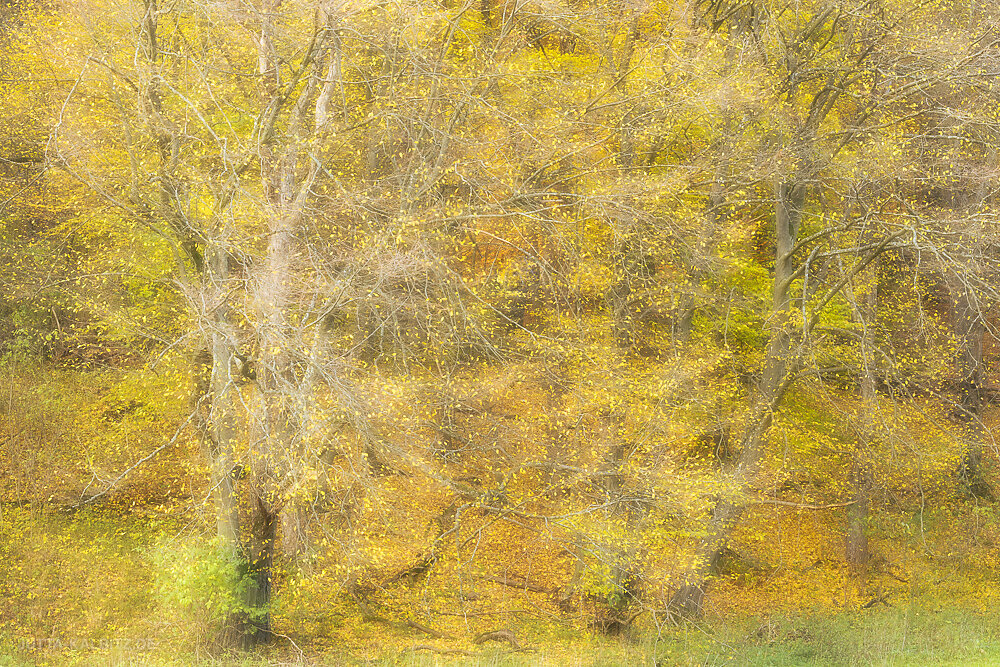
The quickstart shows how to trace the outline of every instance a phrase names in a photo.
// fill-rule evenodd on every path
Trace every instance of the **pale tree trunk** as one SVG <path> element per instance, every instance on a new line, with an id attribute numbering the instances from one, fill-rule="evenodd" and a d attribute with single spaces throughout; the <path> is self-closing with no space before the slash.
<path id="1" fill-rule="evenodd" d="M 211 480 L 217 515 L 217 532 L 225 547 L 235 553 L 239 551 L 240 537 L 239 511 L 236 484 L 240 476 L 235 460 L 234 445 L 236 437 L 236 419 L 232 395 L 235 389 L 232 374 L 234 360 L 230 343 L 223 331 L 217 331 L 212 334 L 212 380 L 210 452 Z"/>
<path id="2" fill-rule="evenodd" d="M 256 371 L 260 402 L 251 436 L 249 469 L 244 502 L 246 528 L 241 547 L 249 583 L 244 592 L 244 602 L 255 611 L 244 637 L 244 646 L 250 646 L 269 641 L 271 632 L 269 607 L 272 589 L 272 570 L 275 542 L 275 517 L 280 508 L 275 463 L 288 455 L 289 428 L 286 401 L 289 361 L 289 345 L 285 323 L 294 240 L 291 220 L 285 213 L 289 189 L 293 187 L 294 165 L 290 169 L 275 134 L 282 94 L 281 68 L 275 50 L 275 20 L 282 0 L 264 0 L 260 12 L 260 29 L 257 35 L 259 90 L 262 115 L 267 121 L 260 127 L 257 145 L 267 221 L 268 240 L 265 260 L 253 283 L 253 297 L 259 316 L 257 335 L 260 351 Z"/>
<path id="3" fill-rule="evenodd" d="M 273 512 L 260 500 L 261 480 L 258 452 L 251 451 L 250 465 L 238 462 L 235 447 L 237 436 L 246 436 L 247 428 L 240 425 L 237 419 L 236 387 L 241 373 L 233 346 L 234 337 L 224 309 L 220 309 L 212 339 L 213 353 L 212 440 L 211 479 L 217 514 L 217 530 L 224 549 L 237 558 L 241 577 L 246 579 L 248 584 L 242 591 L 244 604 L 251 612 L 237 612 L 228 617 L 217 641 L 227 647 L 249 648 L 269 640 L 271 633 L 269 610 L 274 534 Z"/>
<path id="4" fill-rule="evenodd" d="M 870 561 L 871 555 L 867 527 L 869 515 L 872 482 L 871 471 L 863 460 L 856 456 L 851 469 L 852 504 L 847 507 L 847 533 L 845 543 L 845 559 L 853 573 L 862 574 Z"/>
<path id="5" fill-rule="evenodd" d="M 255 621 L 250 644 L 266 640 L 271 633 L 270 618 L 266 610 L 272 594 L 272 569 L 279 530 L 283 539 L 283 551 L 292 555 L 303 552 L 303 524 L 305 515 L 298 503 L 285 498 L 305 453 L 302 431 L 313 373 L 297 374 L 292 363 L 300 344 L 289 316 L 295 294 L 297 235 L 320 163 L 309 154 L 329 123 L 332 101 L 340 76 L 340 50 L 333 23 L 336 18 L 325 2 L 318 8 L 323 18 L 297 75 L 305 80 L 293 101 L 280 137 L 277 127 L 278 112 L 297 81 L 280 81 L 281 64 L 275 50 L 275 22 L 281 0 L 268 0 L 262 8 L 260 30 L 257 40 L 262 117 L 266 119 L 259 132 L 258 147 L 268 233 L 265 261 L 255 277 L 253 298 L 259 315 L 258 341 L 260 352 L 256 374 L 260 400 L 245 511 L 248 515 L 244 552 L 251 581 L 246 600 L 250 607 L 265 610 Z"/>
<path id="6" fill-rule="evenodd" d="M 234 357 L 225 322 L 221 317 L 211 335 L 212 366 L 208 450 L 211 489 L 216 511 L 217 535 L 228 558 L 242 559 L 241 532 L 238 489 L 237 485 L 241 476 L 241 468 L 236 464 L 234 448 L 237 436 L 237 422 L 233 394 L 235 387 L 233 375 Z M 247 631 L 247 617 L 241 613 L 235 613 L 225 619 L 215 642 L 226 647 L 238 646 L 243 642 Z"/>

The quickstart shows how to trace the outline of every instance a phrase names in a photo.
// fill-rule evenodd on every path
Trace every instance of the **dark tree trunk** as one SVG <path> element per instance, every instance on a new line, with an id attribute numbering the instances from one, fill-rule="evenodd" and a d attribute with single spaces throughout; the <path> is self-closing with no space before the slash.
<path id="1" fill-rule="evenodd" d="M 847 507 L 847 530 L 845 544 L 845 559 L 852 571 L 860 573 L 864 571 L 871 558 L 867 529 L 872 482 L 872 477 L 868 462 L 871 441 L 874 435 L 875 414 L 877 410 L 875 316 L 878 304 L 878 286 L 876 280 L 861 303 L 854 299 L 854 319 L 864 327 L 861 341 L 862 365 L 860 381 L 861 397 L 861 413 L 858 418 L 856 443 L 850 476 L 853 504 Z"/>
<path id="2" fill-rule="evenodd" d="M 247 582 L 244 599 L 249 611 L 242 643 L 245 649 L 270 641 L 273 637 L 271 628 L 270 609 L 272 586 L 273 559 L 276 533 L 276 518 L 274 513 L 260 498 L 254 498 L 244 551 Z"/>
<path id="3" fill-rule="evenodd" d="M 963 282 L 952 289 L 957 295 L 955 299 L 955 329 L 959 344 L 957 367 L 959 379 L 959 405 L 955 412 L 958 419 L 964 426 L 966 441 L 965 450 L 959 466 L 958 474 L 969 494 L 975 497 L 993 500 L 994 496 L 991 486 L 986 479 L 982 467 L 983 444 L 986 436 L 982 421 L 983 401 L 983 346 L 986 329 L 975 292 L 972 286 Z"/>

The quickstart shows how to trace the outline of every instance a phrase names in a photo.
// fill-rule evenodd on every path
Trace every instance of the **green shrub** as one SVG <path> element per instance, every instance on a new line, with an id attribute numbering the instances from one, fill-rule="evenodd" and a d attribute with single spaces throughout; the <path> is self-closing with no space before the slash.
<path id="1" fill-rule="evenodd" d="M 261 619 L 268 611 L 264 608 L 252 608 L 246 602 L 246 593 L 252 582 L 244 561 L 219 541 L 195 537 L 184 540 L 175 539 L 163 542 L 151 550 L 150 557 L 155 567 L 154 592 L 164 618 L 185 640 L 199 642 L 217 635 L 227 620 L 235 616 L 251 619 Z"/>

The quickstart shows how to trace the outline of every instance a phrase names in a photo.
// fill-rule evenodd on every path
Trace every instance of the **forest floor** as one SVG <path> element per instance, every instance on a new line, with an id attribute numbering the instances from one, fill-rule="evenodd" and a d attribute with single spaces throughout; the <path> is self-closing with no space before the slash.
<path id="1" fill-rule="evenodd" d="M 1000 627 L 994 615 L 954 604 L 955 599 L 931 588 L 878 601 L 868 609 L 838 612 L 825 608 L 731 616 L 708 615 L 700 624 L 654 626 L 639 623 L 628 636 L 611 638 L 542 618 L 510 619 L 518 637 L 518 651 L 508 642 L 475 645 L 470 641 L 436 639 L 406 627 L 389 626 L 377 619 L 343 616 L 336 635 L 305 634 L 285 637 L 258 652 L 240 657 L 215 655 L 188 635 L 198 630 L 198 619 L 186 625 L 161 612 L 153 563 L 156 545 L 184 534 L 191 526 L 174 514 L 140 509 L 96 508 L 69 513 L 5 505 L 0 520 L 0 665 L 208 664 L 459 665 L 895 665 L 1000 664 Z M 278 612 L 275 627 L 295 627 Z"/>

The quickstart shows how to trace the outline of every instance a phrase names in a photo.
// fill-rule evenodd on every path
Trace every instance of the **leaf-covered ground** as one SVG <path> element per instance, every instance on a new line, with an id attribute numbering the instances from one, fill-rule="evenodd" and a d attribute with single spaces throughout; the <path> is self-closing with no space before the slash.
<path id="1" fill-rule="evenodd" d="M 473 632 L 434 636 L 420 623 L 382 616 L 382 610 L 362 605 L 337 590 L 324 590 L 320 574 L 287 576 L 275 606 L 275 626 L 284 636 L 255 653 L 238 657 L 213 651 L 209 643 L 196 642 L 198 617 L 177 615 L 176 605 L 162 595 L 153 566 L 157 554 L 183 543 L 191 524 L 172 516 L 109 505 L 71 513 L 12 504 L 3 507 L 0 572 L 5 603 L 0 611 L 0 664 L 141 664 L 164 665 L 204 664 L 599 665 L 710 665 L 995 664 L 1000 658 L 1000 635 L 991 608 L 996 603 L 989 566 L 953 568 L 957 556 L 927 555 L 918 563 L 897 563 L 889 576 L 871 576 L 863 603 L 858 604 L 858 591 L 835 590 L 837 585 L 854 586 L 832 563 L 814 562 L 809 576 L 794 564 L 767 573 L 760 563 L 731 563 L 723 576 L 712 610 L 702 622 L 677 625 L 647 616 L 621 638 L 602 637 L 570 618 L 553 617 L 540 605 L 532 609 L 530 592 L 524 592 L 520 612 L 504 614 L 493 622 L 511 631 L 517 646 L 504 636 L 477 644 Z M 927 516 L 925 540 L 956 517 Z M 795 591 L 810 582 L 833 599 L 803 597 Z M 296 596 L 291 580 L 310 591 Z M 403 603 L 406 592 L 396 591 L 396 602 Z M 919 518 L 898 516 L 900 523 Z M 761 613 L 747 614 L 756 604 Z"/>

